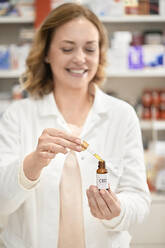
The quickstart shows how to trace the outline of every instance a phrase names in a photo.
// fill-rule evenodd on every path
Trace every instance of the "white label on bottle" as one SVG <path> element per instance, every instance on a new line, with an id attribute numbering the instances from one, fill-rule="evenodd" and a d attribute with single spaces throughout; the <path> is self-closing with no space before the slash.
<path id="1" fill-rule="evenodd" d="M 98 189 L 108 189 L 108 173 L 102 174 L 98 174 L 97 172 L 96 177 L 96 182 Z"/>

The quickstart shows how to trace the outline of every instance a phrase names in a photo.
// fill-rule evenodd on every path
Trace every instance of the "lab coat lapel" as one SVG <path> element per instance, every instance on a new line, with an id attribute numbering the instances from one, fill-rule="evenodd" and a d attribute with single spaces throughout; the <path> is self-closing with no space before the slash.
<path id="1" fill-rule="evenodd" d="M 111 105 L 110 107 L 107 102 L 107 98 L 108 96 L 104 93 L 96 86 L 94 87 L 96 88 L 94 102 L 91 110 L 90 111 L 84 126 L 81 135 L 81 137 L 86 137 L 93 129 L 99 125 L 99 123 L 104 121 L 107 119 L 110 112 Z"/>
<path id="2" fill-rule="evenodd" d="M 108 104 L 107 98 L 108 96 L 99 89 L 98 86 L 95 86 L 95 96 L 93 105 L 89 113 L 81 134 L 81 137 L 85 137 L 92 131 L 95 126 L 98 126 L 99 122 L 103 121 L 108 117 L 109 113 L 110 106 Z M 70 132 L 70 130 L 67 124 L 59 110 L 56 103 L 52 91 L 52 93 L 43 97 L 45 98 L 40 101 L 39 99 L 38 106 L 39 112 L 41 116 L 46 116 L 50 115 L 54 116 L 57 120 L 58 125 L 68 132 Z"/>

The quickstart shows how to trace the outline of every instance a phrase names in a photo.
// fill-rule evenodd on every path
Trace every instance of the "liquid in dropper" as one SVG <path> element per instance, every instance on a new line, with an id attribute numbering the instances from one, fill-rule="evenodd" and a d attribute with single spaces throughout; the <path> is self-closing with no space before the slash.
<path id="1" fill-rule="evenodd" d="M 98 159 L 99 161 L 103 161 L 103 160 L 99 155 L 95 153 L 95 154 L 92 155 L 96 157 L 96 159 Z"/>
<path id="2" fill-rule="evenodd" d="M 88 151 L 90 153 L 97 159 L 100 161 L 104 161 L 103 160 L 99 155 L 92 151 L 92 150 L 89 146 L 89 144 L 85 141 L 83 140 L 81 145 L 83 149 Z"/>

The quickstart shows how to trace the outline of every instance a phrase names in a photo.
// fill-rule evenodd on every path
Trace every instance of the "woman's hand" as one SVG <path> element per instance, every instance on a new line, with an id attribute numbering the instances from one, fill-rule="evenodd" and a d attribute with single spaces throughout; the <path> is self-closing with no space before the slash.
<path id="1" fill-rule="evenodd" d="M 41 172 L 42 169 L 49 164 L 51 160 L 55 157 L 56 154 L 61 153 L 65 154 L 69 151 L 66 149 L 70 149 L 79 152 L 83 150 L 81 146 L 81 141 L 80 139 L 65 132 L 54 128 L 46 128 L 42 133 L 38 140 L 38 144 L 36 150 L 27 156 L 26 157 L 25 156 L 23 168 L 24 166 L 24 172 L 27 177 L 32 180 L 36 180 L 39 176 Z"/>
<path id="2" fill-rule="evenodd" d="M 101 190 L 99 191 L 97 187 L 93 185 L 91 185 L 87 192 L 88 201 L 91 213 L 94 217 L 101 219 L 110 220 L 115 217 L 119 216 L 121 211 L 120 204 L 120 203 L 116 196 L 110 189 L 106 190 Z"/>
<path id="3" fill-rule="evenodd" d="M 66 149 L 70 149 L 79 152 L 83 150 L 81 146 L 81 140 L 63 131 L 52 128 L 48 128 L 44 130 L 38 140 L 38 144 L 35 152 L 36 158 L 36 162 L 38 162 L 42 168 L 48 165 L 50 161 L 50 160 L 54 158 L 56 154 L 61 153 L 65 154 L 69 151 Z"/>

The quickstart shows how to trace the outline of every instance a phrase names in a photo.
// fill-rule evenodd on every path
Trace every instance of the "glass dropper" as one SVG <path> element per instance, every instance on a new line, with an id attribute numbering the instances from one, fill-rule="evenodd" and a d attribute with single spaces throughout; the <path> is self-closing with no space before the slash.
<path id="1" fill-rule="evenodd" d="M 83 140 L 81 145 L 83 149 L 84 150 L 88 151 L 88 152 L 94 156 L 94 157 L 100 161 L 104 161 L 99 155 L 92 150 L 90 146 L 87 142 Z"/>

